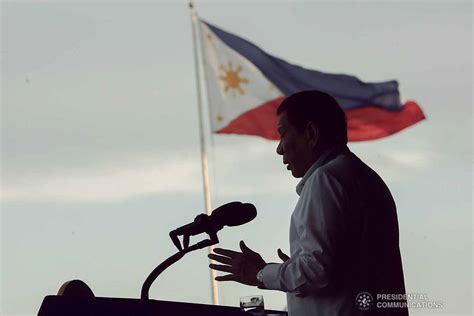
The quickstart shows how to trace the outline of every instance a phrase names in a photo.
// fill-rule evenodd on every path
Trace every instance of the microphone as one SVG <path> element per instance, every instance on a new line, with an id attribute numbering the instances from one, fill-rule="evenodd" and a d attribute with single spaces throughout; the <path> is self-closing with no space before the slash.
<path id="1" fill-rule="evenodd" d="M 179 250 L 177 253 L 167 259 L 153 270 L 142 285 L 141 296 L 141 301 L 147 301 L 150 287 L 156 278 L 168 267 L 179 260 L 186 254 L 192 251 L 217 244 L 219 241 L 217 237 L 217 232 L 225 226 L 238 226 L 249 222 L 255 218 L 257 214 L 255 206 L 249 203 L 231 202 L 221 206 L 214 210 L 210 216 L 203 214 L 198 215 L 192 223 L 180 227 L 170 232 L 169 234 L 174 244 Z M 208 233 L 210 238 L 197 243 L 189 247 L 189 237 L 195 235 L 205 232 Z M 184 249 L 177 236 L 184 235 L 183 239 Z"/>
<path id="2" fill-rule="evenodd" d="M 214 234 L 225 226 L 238 226 L 249 222 L 255 218 L 257 214 L 256 207 L 252 204 L 239 202 L 231 202 L 223 205 L 214 210 L 211 215 L 201 214 L 196 217 L 192 223 L 180 227 L 170 232 L 170 237 L 178 236 L 182 235 L 189 236 L 197 235 L 205 232 L 209 234 Z"/>

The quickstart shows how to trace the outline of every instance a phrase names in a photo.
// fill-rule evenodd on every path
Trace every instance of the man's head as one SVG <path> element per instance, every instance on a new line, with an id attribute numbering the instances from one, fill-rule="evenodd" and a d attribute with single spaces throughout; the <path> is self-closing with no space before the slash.
<path id="1" fill-rule="evenodd" d="M 316 90 L 298 92 L 290 96 L 283 101 L 277 110 L 278 120 L 278 131 L 280 135 L 280 142 L 277 148 L 277 153 L 283 156 L 283 161 L 291 171 L 294 177 L 303 177 L 306 172 L 317 159 L 324 150 L 334 145 L 347 143 L 347 127 L 345 114 L 334 98 L 327 94 Z"/>

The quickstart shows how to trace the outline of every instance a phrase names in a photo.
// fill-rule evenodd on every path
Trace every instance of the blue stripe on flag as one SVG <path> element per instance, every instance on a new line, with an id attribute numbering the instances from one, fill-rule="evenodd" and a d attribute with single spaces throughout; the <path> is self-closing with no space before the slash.
<path id="1" fill-rule="evenodd" d="M 354 76 L 342 74 L 330 74 L 308 69 L 295 65 L 289 63 L 279 58 L 272 56 L 250 42 L 232 34 L 222 30 L 215 26 L 204 21 L 202 21 L 227 45 L 250 61 L 286 96 L 305 90 L 319 90 L 330 94 L 335 97 L 343 109 L 348 109 L 372 105 L 379 106 L 391 111 L 398 111 L 402 110 L 398 88 L 398 82 L 395 80 L 385 82 L 371 83 L 365 83 Z"/>

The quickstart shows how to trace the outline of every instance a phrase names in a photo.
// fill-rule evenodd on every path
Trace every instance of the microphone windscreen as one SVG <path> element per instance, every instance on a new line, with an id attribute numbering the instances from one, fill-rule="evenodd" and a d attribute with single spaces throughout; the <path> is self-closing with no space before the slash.
<path id="1" fill-rule="evenodd" d="M 257 212 L 255 206 L 249 203 L 234 202 L 230 202 L 221 206 L 213 211 L 211 215 L 212 219 L 218 223 L 222 225 L 229 226 L 238 226 L 246 223 L 251 221 L 257 216 Z"/>

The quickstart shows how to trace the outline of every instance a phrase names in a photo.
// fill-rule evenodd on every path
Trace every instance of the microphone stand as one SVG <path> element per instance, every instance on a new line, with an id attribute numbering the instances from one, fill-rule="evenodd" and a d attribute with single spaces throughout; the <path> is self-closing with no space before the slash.
<path id="1" fill-rule="evenodd" d="M 193 251 L 211 246 L 217 244 L 219 241 L 216 232 L 208 232 L 210 238 L 199 242 L 194 245 L 189 246 L 189 235 L 184 235 L 184 249 L 182 248 L 178 238 L 171 231 L 170 235 L 171 239 L 178 249 L 178 252 L 171 256 L 156 267 L 149 275 L 144 282 L 142 286 L 141 293 L 141 301 L 149 301 L 149 290 L 151 286 L 158 276 L 165 270 L 170 266 L 182 258 L 186 254 Z"/>

